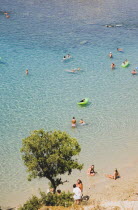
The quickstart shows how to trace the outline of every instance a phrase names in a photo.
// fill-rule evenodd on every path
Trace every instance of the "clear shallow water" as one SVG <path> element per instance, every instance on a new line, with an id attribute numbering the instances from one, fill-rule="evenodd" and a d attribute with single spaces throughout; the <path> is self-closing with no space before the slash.
<path id="1" fill-rule="evenodd" d="M 131 2 L 118 0 L 107 1 L 66 1 L 17 1 L 13 0 L 12 3 L 8 1 L 2 1 L 1 6 L 1 10 L 10 11 L 11 19 L 7 19 L 0 13 L 0 34 L 1 42 L 0 55 L 2 58 L 0 65 L 0 135 L 0 187 L 1 191 L 0 196 L 0 205 L 15 205 L 25 200 L 40 187 L 43 189 L 47 189 L 47 182 L 43 180 L 39 181 L 27 182 L 25 169 L 20 155 L 21 139 L 29 135 L 30 131 L 42 128 L 49 130 L 59 129 L 67 132 L 77 138 L 82 148 L 79 158 L 80 161 L 84 163 L 84 168 L 81 173 L 73 171 L 72 176 L 68 177 L 69 184 L 64 186 L 66 189 L 71 188 L 73 182 L 79 175 L 85 183 L 86 170 L 90 164 L 94 163 L 98 172 L 102 173 L 113 170 L 114 167 L 121 168 L 125 165 L 130 164 L 137 158 L 137 142 L 138 132 L 136 129 L 138 122 L 138 99 L 137 95 L 138 91 L 138 77 L 130 74 L 131 70 L 138 65 L 138 41 L 137 37 L 138 33 L 138 6 L 136 0 Z M 71 129 L 70 121 L 74 115 L 78 121 L 82 118 L 89 124 L 83 127 L 78 125 L 77 129 Z M 82 107 L 77 106 L 77 101 L 85 97 L 89 97 L 91 102 L 90 106 Z M 66 69 L 76 68 L 80 66 L 83 70 L 75 74 L 71 74 L 64 71 Z M 65 63 L 61 61 L 63 56 L 67 53 L 72 53 L 73 59 Z M 126 58 L 130 61 L 131 65 L 125 69 L 119 67 Z M 114 25 L 119 24 L 123 26 L 110 28 L 104 27 L 107 23 Z M 113 72 L 110 68 L 111 61 L 115 63 L 117 67 Z M 124 49 L 124 53 L 120 53 L 115 50 L 118 46 Z M 112 60 L 106 55 L 111 51 L 114 56 Z M 25 70 L 29 68 L 29 75 L 25 75 Z"/>

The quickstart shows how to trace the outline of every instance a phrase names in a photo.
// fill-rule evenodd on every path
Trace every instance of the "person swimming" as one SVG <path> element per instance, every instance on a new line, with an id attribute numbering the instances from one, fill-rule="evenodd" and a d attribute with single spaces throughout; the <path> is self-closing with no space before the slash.
<path id="1" fill-rule="evenodd" d="M 122 52 L 123 52 L 123 49 L 121 48 L 117 48 L 117 51 Z"/>
<path id="2" fill-rule="evenodd" d="M 10 18 L 10 16 L 8 12 L 4 12 L 4 14 L 6 18 Z"/>
<path id="3" fill-rule="evenodd" d="M 81 69 L 82 68 L 78 68 L 74 70 L 80 71 Z"/>
<path id="4" fill-rule="evenodd" d="M 78 68 L 76 68 L 69 71 L 73 72 L 80 71 L 82 69 Z"/>
<path id="5" fill-rule="evenodd" d="M 110 52 L 108 56 L 111 58 L 113 58 L 112 52 Z"/>
<path id="6" fill-rule="evenodd" d="M 115 65 L 116 66 L 113 62 L 111 65 L 111 69 L 115 69 Z"/>
<path id="7" fill-rule="evenodd" d="M 27 76 L 29 72 L 27 68 L 26 73 Z"/>
<path id="8" fill-rule="evenodd" d="M 66 55 L 63 57 L 63 60 L 67 60 L 73 57 L 69 54 Z"/>
<path id="9" fill-rule="evenodd" d="M 114 25 L 105 25 L 105 27 L 114 27 Z"/>
<path id="10" fill-rule="evenodd" d="M 131 74 L 136 75 L 137 73 L 135 69 L 133 70 L 132 70 Z"/>
<path id="11" fill-rule="evenodd" d="M 85 125 L 86 124 L 84 120 L 82 118 L 79 123 L 82 125 Z"/>

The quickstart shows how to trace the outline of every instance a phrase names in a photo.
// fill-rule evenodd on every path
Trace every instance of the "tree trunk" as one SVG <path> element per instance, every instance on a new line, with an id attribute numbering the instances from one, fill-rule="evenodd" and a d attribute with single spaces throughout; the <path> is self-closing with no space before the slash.
<path id="1" fill-rule="evenodd" d="M 49 179 L 51 183 L 53 190 L 54 188 L 54 194 L 56 191 L 57 185 L 56 187 L 55 180 L 53 179 Z"/>

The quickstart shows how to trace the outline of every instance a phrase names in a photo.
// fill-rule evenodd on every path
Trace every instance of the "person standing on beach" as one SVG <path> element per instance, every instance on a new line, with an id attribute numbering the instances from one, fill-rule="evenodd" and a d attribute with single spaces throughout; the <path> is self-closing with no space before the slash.
<path id="1" fill-rule="evenodd" d="M 71 123 L 72 121 L 72 127 L 76 127 L 76 121 L 75 117 L 73 117 Z"/>
<path id="2" fill-rule="evenodd" d="M 76 204 L 80 204 L 82 197 L 82 193 L 79 187 L 76 186 L 76 184 L 73 185 L 73 190 L 74 196 L 73 196 L 75 203 Z"/>
<path id="3" fill-rule="evenodd" d="M 83 194 L 83 184 L 81 180 L 79 179 L 78 178 L 76 185 L 76 186 L 80 188 L 80 189 Z"/>

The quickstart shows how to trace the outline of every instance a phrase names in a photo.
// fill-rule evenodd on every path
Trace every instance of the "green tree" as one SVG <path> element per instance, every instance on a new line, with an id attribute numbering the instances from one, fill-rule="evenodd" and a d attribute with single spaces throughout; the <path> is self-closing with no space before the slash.
<path id="1" fill-rule="evenodd" d="M 81 150 L 80 146 L 75 138 L 73 138 L 68 134 L 66 132 L 56 131 L 45 132 L 44 130 L 36 130 L 32 132 L 30 136 L 22 140 L 22 149 L 21 147 L 22 158 L 26 167 L 27 167 L 27 172 L 29 172 L 28 180 L 31 181 L 32 178 L 40 177 L 38 178 L 46 177 L 50 182 L 55 191 L 57 187 L 58 186 L 66 181 L 63 182 L 60 176 L 61 175 L 67 173 L 70 175 L 73 169 L 77 169 L 80 170 L 83 168 L 83 164 L 79 164 L 77 160 L 78 159 L 73 157 L 79 154 Z"/>

